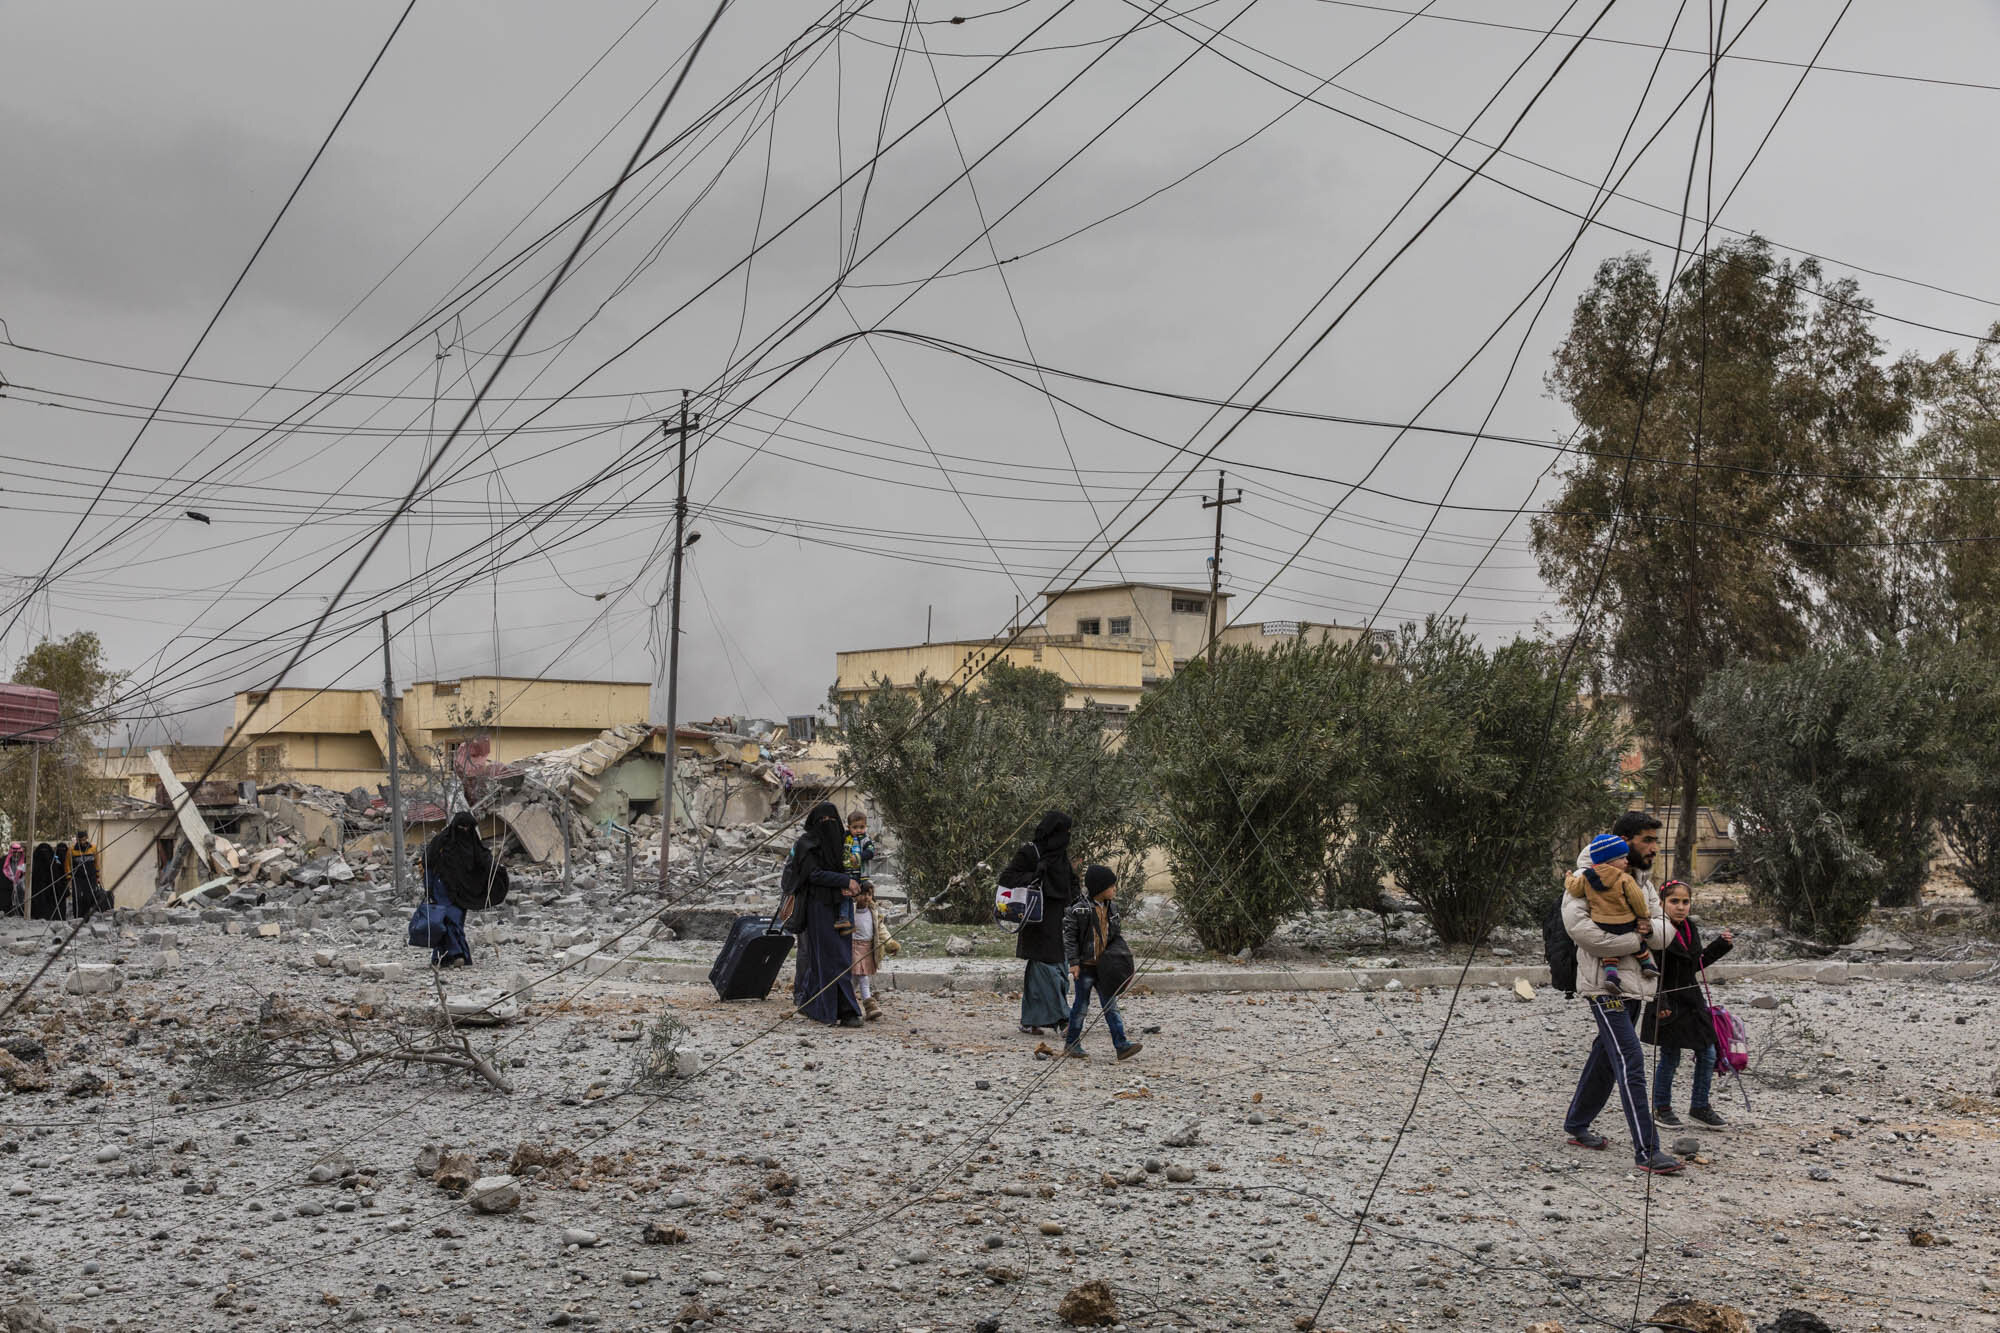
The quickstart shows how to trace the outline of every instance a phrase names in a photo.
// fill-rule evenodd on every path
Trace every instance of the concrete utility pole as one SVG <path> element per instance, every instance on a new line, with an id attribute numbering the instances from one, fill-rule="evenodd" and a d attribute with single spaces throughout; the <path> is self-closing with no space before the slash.
<path id="1" fill-rule="evenodd" d="M 663 784 L 660 860 L 660 880 L 662 895 L 666 892 L 674 816 L 674 791 L 677 756 L 676 731 L 682 571 L 686 545 L 686 522 L 688 511 L 686 488 L 686 458 L 690 429 L 689 392 L 683 389 L 679 419 L 674 542 L 671 559 L 671 602 L 668 653 L 667 707 L 667 730 Z"/>
<path id="2" fill-rule="evenodd" d="M 389 779 L 393 850 L 393 882 L 399 891 L 407 885 L 407 867 L 404 817 L 400 789 L 399 743 L 396 697 L 394 691 L 387 617 L 385 612 L 381 617 L 384 666 L 384 679 L 382 706 L 387 736 L 386 753 Z"/>
<path id="3" fill-rule="evenodd" d="M 1208 667 L 1213 668 L 1217 646 L 1219 583 L 1220 577 L 1224 510 L 1227 506 L 1241 503 L 1242 497 L 1240 489 L 1231 497 L 1225 498 L 1224 489 L 1226 473 L 1219 471 L 1215 499 L 1202 499 L 1203 509 L 1215 509 L 1214 545 L 1210 566 L 1210 580 L 1206 656 Z"/>

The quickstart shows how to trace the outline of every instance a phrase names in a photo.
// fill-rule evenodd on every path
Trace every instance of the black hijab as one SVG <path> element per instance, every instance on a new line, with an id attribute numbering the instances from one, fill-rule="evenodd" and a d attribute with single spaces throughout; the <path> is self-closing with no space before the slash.
<path id="1" fill-rule="evenodd" d="M 831 801 L 818 803 L 808 813 L 805 823 L 805 838 L 817 854 L 820 862 L 820 868 L 837 872 L 845 870 L 845 851 L 846 829 L 838 808 Z"/>
<path id="2" fill-rule="evenodd" d="M 1040 856 L 1039 848 L 1032 842 L 1024 842 L 1018 846 L 1012 858 L 999 874 L 998 882 L 1001 887 L 1011 887 L 1031 884 L 1035 877 Z"/>
<path id="3" fill-rule="evenodd" d="M 1069 849 L 1073 822 L 1070 816 L 1058 810 L 1051 810 L 1045 814 L 1036 829 L 1033 840 L 1039 854 L 1039 867 L 1043 881 L 1045 897 L 1053 900 L 1052 909 L 1058 912 L 1075 897 L 1076 889 L 1074 873 L 1070 863 Z"/>
<path id="4" fill-rule="evenodd" d="M 463 911 L 475 910 L 503 902 L 510 888 L 506 870 L 496 864 L 480 836 L 476 820 L 467 812 L 458 812 L 426 845 L 424 855 L 427 872 L 439 880 L 452 904 Z"/>
<path id="5" fill-rule="evenodd" d="M 30 915 L 36 919 L 54 919 L 60 915 L 56 894 L 57 866 L 55 851 L 51 844 L 40 842 L 35 845 L 32 853 L 30 883 Z"/>

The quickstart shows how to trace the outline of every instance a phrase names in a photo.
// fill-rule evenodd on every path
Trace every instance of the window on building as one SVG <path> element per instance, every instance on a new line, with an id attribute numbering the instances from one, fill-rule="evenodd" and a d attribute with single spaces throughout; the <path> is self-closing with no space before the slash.
<path id="1" fill-rule="evenodd" d="M 1089 618 L 1087 619 L 1080 619 L 1076 622 L 1078 635 L 1086 636 L 1096 636 L 1102 633 L 1100 618 Z"/>
<path id="2" fill-rule="evenodd" d="M 1109 622 L 1109 633 L 1113 636 L 1130 636 L 1132 629 L 1132 617 L 1110 617 Z"/>
<path id="3" fill-rule="evenodd" d="M 283 767 L 283 751 L 280 745 L 261 745 L 256 747 L 255 760 L 257 771 L 265 773 L 275 773 Z"/>
<path id="4" fill-rule="evenodd" d="M 1184 614 L 1205 615 L 1207 611 L 1206 599 L 1200 598 L 1175 596 L 1172 600 L 1171 608 L 1173 613 Z"/>

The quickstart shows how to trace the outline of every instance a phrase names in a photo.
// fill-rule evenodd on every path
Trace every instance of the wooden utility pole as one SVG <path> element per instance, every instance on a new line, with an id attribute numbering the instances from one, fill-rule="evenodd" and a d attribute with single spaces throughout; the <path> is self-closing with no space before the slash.
<path id="1" fill-rule="evenodd" d="M 1213 551 L 1210 566 L 1210 579 L 1206 655 L 1208 667 L 1213 668 L 1217 646 L 1219 582 L 1220 578 L 1224 511 L 1227 506 L 1241 503 L 1242 497 L 1240 489 L 1232 496 L 1225 498 L 1224 488 L 1226 473 L 1219 471 L 1216 495 L 1213 499 L 1203 499 L 1202 507 L 1215 510 Z"/>
<path id="2" fill-rule="evenodd" d="M 393 851 L 393 883 L 399 891 L 407 885 L 407 868 L 404 815 L 400 789 L 400 771 L 397 700 L 394 691 L 387 617 L 385 612 L 381 617 L 384 670 L 382 705 L 386 734 L 386 756 L 388 769 Z"/>
<path id="3" fill-rule="evenodd" d="M 679 416 L 674 541 L 671 558 L 671 602 L 668 651 L 667 710 L 667 729 L 663 786 L 660 856 L 660 881 L 663 897 L 667 888 L 674 814 L 674 791 L 677 756 L 676 731 L 682 571 L 686 540 L 687 499 L 686 490 L 686 463 L 688 439 L 690 431 L 689 391 L 683 390 Z"/>

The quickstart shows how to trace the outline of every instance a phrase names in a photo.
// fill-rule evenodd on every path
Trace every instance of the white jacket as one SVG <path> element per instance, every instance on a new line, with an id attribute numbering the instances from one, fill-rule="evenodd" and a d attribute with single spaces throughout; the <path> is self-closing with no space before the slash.
<path id="1" fill-rule="evenodd" d="M 1615 996 L 1638 1000 L 1651 999 L 1656 989 L 1654 980 L 1645 976 L 1635 964 L 1620 966 L 1619 989 L 1615 992 L 1606 985 L 1602 960 L 1636 954 L 1644 944 L 1663 949 L 1670 936 L 1660 899 L 1652 883 L 1650 871 L 1629 870 L 1645 894 L 1652 923 L 1652 934 L 1644 938 L 1635 933 L 1608 933 L 1591 920 L 1586 899 L 1564 893 L 1562 912 L 1563 926 L 1577 947 L 1577 995 L 1582 996 Z M 1578 870 L 1589 866 L 1587 849 L 1579 858 Z"/>

